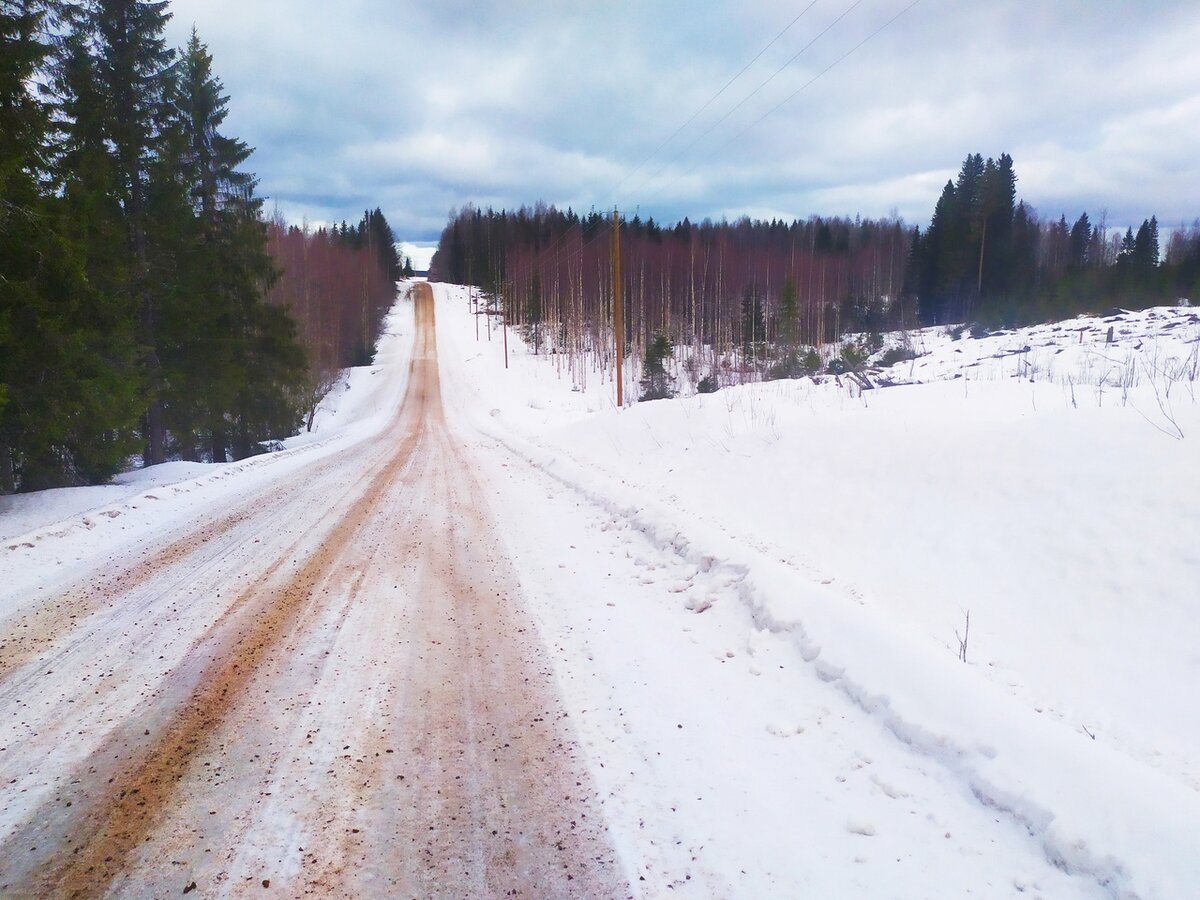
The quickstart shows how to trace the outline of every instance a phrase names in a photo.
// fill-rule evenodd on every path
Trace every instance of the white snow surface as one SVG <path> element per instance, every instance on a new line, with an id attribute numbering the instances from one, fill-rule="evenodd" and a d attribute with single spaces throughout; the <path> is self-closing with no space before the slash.
<path id="1" fill-rule="evenodd" d="M 869 391 L 850 379 L 766 383 L 615 409 L 611 382 L 592 371 L 580 391 L 562 356 L 536 356 L 510 331 L 508 368 L 499 323 L 471 315 L 466 289 L 435 284 L 443 399 L 455 432 L 471 451 L 600 794 L 610 832 L 636 896 L 1189 898 L 1200 880 L 1200 584 L 1200 479 L 1196 473 L 1200 412 L 1194 396 L 1200 320 L 1187 308 L 1159 309 L 955 341 L 940 328 L 897 337 L 928 354 L 869 377 L 898 385 Z M 413 332 L 411 305 L 401 301 L 390 316 L 373 366 L 352 370 L 325 401 L 314 429 L 275 453 L 219 467 L 178 463 L 121 476 L 116 485 L 0 499 L 0 620 L 153 535 L 204 517 L 254 486 L 376 435 L 403 395 Z M 969 610 L 966 663 L 957 653 Z"/>
<path id="2" fill-rule="evenodd" d="M 536 357 L 509 333 L 509 369 L 497 334 L 477 339 L 463 290 L 436 285 L 443 361 L 455 350 L 468 375 L 450 401 L 481 436 L 481 465 L 490 468 L 497 509 L 551 643 L 559 648 L 565 692 L 582 708 L 599 779 L 612 792 L 611 817 L 636 880 L 655 870 L 656 887 L 745 896 L 1038 896 L 1191 897 L 1200 878 L 1200 553 L 1200 481 L 1195 470 L 1200 411 L 1195 399 L 1200 317 L 1187 308 L 1147 310 L 956 341 L 942 328 L 897 337 L 927 354 L 869 377 L 904 385 L 865 391 L 852 379 L 764 383 L 615 410 L 612 384 L 590 372 L 580 392 L 562 356 Z M 957 658 L 969 611 L 967 662 Z M 602 534 L 611 546 L 608 559 L 594 555 Z"/>

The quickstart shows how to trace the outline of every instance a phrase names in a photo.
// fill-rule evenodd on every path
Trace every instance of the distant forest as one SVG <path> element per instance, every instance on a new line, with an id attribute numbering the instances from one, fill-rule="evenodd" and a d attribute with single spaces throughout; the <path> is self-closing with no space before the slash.
<path id="1" fill-rule="evenodd" d="M 921 323 L 972 322 L 997 326 L 1028 324 L 1118 306 L 1133 308 L 1176 303 L 1181 298 L 1195 298 L 1200 292 L 1200 220 L 1175 230 L 1162 248 L 1158 219 L 1152 215 L 1136 229 L 1111 230 L 1103 213 L 1094 217 L 1085 212 L 1071 224 L 1064 216 L 1044 221 L 1016 195 L 1017 178 L 1012 158 L 1004 153 L 994 160 L 974 153 L 964 160 L 956 180 L 946 182 L 926 231 L 914 233 L 904 293 L 915 302 Z"/>
<path id="2" fill-rule="evenodd" d="M 222 461 L 261 452 L 271 441 L 294 433 L 330 381 L 332 369 L 368 358 L 401 272 L 390 228 L 378 209 L 356 225 L 311 232 L 264 220 L 255 176 L 243 168 L 252 150 L 222 130 L 229 101 L 204 42 L 196 34 L 178 51 L 165 46 L 166 3 L 123 0 L 28 0 L 0 3 L 0 426 L 0 493 L 103 481 L 140 459 L 146 466 L 170 459 Z"/>
<path id="3" fill-rule="evenodd" d="M 1043 220 L 1016 195 L 1017 176 L 1010 155 L 988 160 L 976 153 L 966 157 L 956 180 L 947 181 L 927 229 L 908 227 L 902 220 L 816 217 L 792 221 L 681 222 L 669 227 L 635 217 L 620 225 L 626 346 L 645 372 L 673 347 L 692 347 L 687 356 L 693 378 L 710 388 L 727 381 L 812 374 L 829 363 L 830 346 L 849 333 L 869 334 L 921 325 L 968 323 L 991 327 L 1027 324 L 1116 306 L 1138 308 L 1200 295 L 1200 221 L 1174 231 L 1163 249 L 1155 216 L 1122 233 L 1108 228 L 1103 216 Z M 525 330 L 536 347 L 567 353 L 578 378 L 611 367 L 612 274 L 610 216 L 540 205 L 511 211 L 467 207 L 452 214 L 431 265 L 430 279 L 475 285 L 502 304 L 510 321 Z"/>

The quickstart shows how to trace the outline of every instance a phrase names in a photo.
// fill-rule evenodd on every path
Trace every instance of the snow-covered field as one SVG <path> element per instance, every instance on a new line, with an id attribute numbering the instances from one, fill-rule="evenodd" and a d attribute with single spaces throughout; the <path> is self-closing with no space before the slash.
<path id="1" fill-rule="evenodd" d="M 1200 409 L 1194 398 L 1200 319 L 1190 309 L 1154 310 L 956 341 L 939 329 L 908 336 L 926 355 L 875 377 L 909 384 L 864 392 L 854 382 L 772 382 L 615 411 L 608 385 L 593 373 L 586 392 L 575 391 L 560 359 L 532 356 L 509 335 L 511 368 L 504 370 L 499 336 L 477 340 L 463 292 L 438 285 L 444 360 L 456 352 L 468 376 L 452 400 L 480 434 L 480 458 L 548 641 L 559 649 L 563 688 L 577 706 L 628 862 L 657 887 L 698 880 L 697 892 L 751 896 L 1047 896 L 1189 897 L 1200 882 L 1200 550 L 1200 480 L 1195 471 Z M 970 613 L 965 662 L 958 658 Z"/>
<path id="2" fill-rule="evenodd" d="M 972 339 L 929 329 L 906 339 L 926 356 L 871 376 L 898 385 L 869 391 L 849 379 L 765 383 L 615 410 L 609 384 L 596 372 L 576 391 L 561 357 L 534 357 L 511 332 L 506 370 L 502 335 L 471 315 L 465 289 L 435 284 L 441 397 L 452 429 L 496 522 L 597 792 L 633 896 L 1189 898 L 1200 878 L 1200 604 L 1200 479 L 1196 473 L 1200 410 L 1195 398 L 1200 321 L 1191 309 L 1154 310 Z M 290 441 L 286 451 L 220 467 L 174 464 L 121 477 L 117 485 L 0 499 L 0 624 L 89 574 L 132 564 L 158 536 L 189 529 L 267 485 L 286 485 L 312 462 L 379 440 L 404 395 L 414 330 L 410 303 L 397 303 L 374 366 L 352 371 L 328 398 L 313 433 Z M 4 801 L 4 825 L 51 788 L 12 752 L 0 745 L 0 764 L 31 793 Z M 105 701 L 133 708 L 162 665 L 147 661 Z M 187 622 L 220 612 L 212 597 L 170 613 L 182 623 L 167 653 L 186 654 Z M 52 705 L 14 696 L 13 717 L 50 716 Z M 0 645 L 0 672 L 24 665 Z M 355 686 L 347 680 L 331 709 L 352 702 Z M 73 759 L 69 740 L 52 752 Z"/>

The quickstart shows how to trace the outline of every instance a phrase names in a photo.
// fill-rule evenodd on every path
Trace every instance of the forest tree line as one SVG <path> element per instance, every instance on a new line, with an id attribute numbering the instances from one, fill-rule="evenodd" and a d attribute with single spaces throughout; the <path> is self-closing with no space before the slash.
<path id="1" fill-rule="evenodd" d="M 1012 158 L 1005 153 L 992 160 L 973 153 L 964 160 L 956 179 L 946 182 L 927 230 L 915 232 L 905 293 L 917 300 L 921 323 L 976 322 L 990 326 L 1008 326 L 1037 323 L 1118 306 L 1131 309 L 1170 303 L 1200 295 L 1200 221 L 1176 228 L 1163 248 L 1158 220 L 1153 214 L 1135 228 L 1110 229 L 1105 211 L 1091 216 L 1085 211 L 1071 223 L 1065 217 L 1042 221 L 1030 205 L 1017 199 L 1017 179 Z"/>
<path id="2" fill-rule="evenodd" d="M 293 265 L 287 228 L 265 222 L 255 176 L 244 168 L 251 148 L 223 131 L 229 101 L 206 46 L 194 31 L 183 49 L 166 46 L 167 3 L 136 0 L 1 0 L 0 5 L 0 357 L 0 493 L 106 480 L 138 459 L 147 466 L 171 459 L 222 461 L 258 453 L 271 441 L 294 433 L 325 367 L 348 359 L 361 360 L 377 335 L 398 268 L 390 230 L 377 209 L 360 224 L 304 237 L 315 245 L 328 243 L 312 273 L 321 286 L 298 286 L 310 273 Z M 356 327 L 346 328 L 339 306 L 352 307 Z"/>
<path id="3" fill-rule="evenodd" d="M 813 217 L 806 221 L 681 222 L 669 227 L 635 217 L 621 224 L 625 342 L 631 357 L 640 359 L 660 334 L 673 346 L 692 346 L 691 364 L 724 381 L 739 379 L 798 360 L 802 346 L 826 343 L 846 330 L 878 330 L 903 313 L 900 296 L 912 235 L 900 221 Z M 585 216 L 540 205 L 511 212 L 466 208 L 455 214 L 443 233 L 431 266 L 430 279 L 474 284 L 493 295 L 503 296 L 508 320 L 526 332 L 538 353 L 545 347 L 563 354 L 577 381 L 585 383 L 590 371 L 604 376 L 613 363 L 611 220 L 594 212 Z"/>
<path id="4" fill-rule="evenodd" d="M 365 213 L 357 225 L 312 229 L 288 224 L 277 217 L 268 224 L 268 251 L 281 273 L 268 290 L 267 302 L 287 308 L 296 326 L 299 340 L 306 350 L 309 370 L 302 397 L 305 420 L 310 428 L 315 408 L 343 368 L 369 364 L 386 314 L 395 299 L 395 282 L 414 273 L 409 259 L 402 264 L 395 247 L 395 238 L 380 208 Z"/>
<path id="5" fill-rule="evenodd" d="M 907 226 L 902 220 L 820 217 L 790 221 L 681 222 L 670 227 L 636 217 L 620 225 L 626 356 L 656 370 L 665 348 L 691 347 L 685 356 L 694 381 L 709 385 L 774 377 L 795 377 L 845 362 L 836 344 L 846 335 L 960 322 L 998 327 L 1028 324 L 1121 305 L 1130 309 L 1173 302 L 1200 293 L 1200 222 L 1175 229 L 1163 248 L 1155 216 L 1124 232 L 1108 228 L 1105 216 L 1041 221 L 1032 206 L 1016 198 L 1017 175 L 1010 155 L 989 159 L 972 153 L 943 191 L 926 230 Z M 511 211 L 466 207 L 451 214 L 431 266 L 430 279 L 475 285 L 503 304 L 508 321 L 527 332 L 535 350 L 561 352 L 578 383 L 594 372 L 604 377 L 613 364 L 611 215 L 584 214 L 540 204 Z"/>

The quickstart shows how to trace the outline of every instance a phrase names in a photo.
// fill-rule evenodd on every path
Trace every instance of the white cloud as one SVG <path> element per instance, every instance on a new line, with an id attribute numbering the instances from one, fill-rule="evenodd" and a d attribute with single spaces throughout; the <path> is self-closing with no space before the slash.
<path id="1" fill-rule="evenodd" d="M 437 236 L 449 209 L 470 202 L 511 207 L 541 199 L 582 208 L 624 205 L 661 220 L 753 212 L 790 217 L 814 213 L 879 216 L 895 208 L 914 224 L 926 222 L 942 184 L 969 152 L 1014 154 L 1021 195 L 1047 214 L 1106 208 L 1127 219 L 1157 212 L 1163 221 L 1191 220 L 1200 173 L 1193 149 L 1199 137 L 1200 7 L 1184 0 L 1131 4 L 1117 0 L 1035 5 L 1019 0 L 972 3 L 926 0 L 806 88 L 809 81 L 907 4 L 907 0 L 867 0 L 693 147 L 687 146 L 845 9 L 820 2 L 672 143 L 630 178 L 630 172 L 796 14 L 795 4 L 770 0 L 744 8 L 728 0 L 712 3 L 470 2 L 263 0 L 175 0 L 171 41 L 181 44 L 194 21 L 232 98 L 228 129 L 257 148 L 251 164 L 284 211 L 332 221 L 357 217 L 366 206 L 380 205 L 400 234 L 428 240 Z M 803 89 L 760 123 L 763 113 Z"/>

